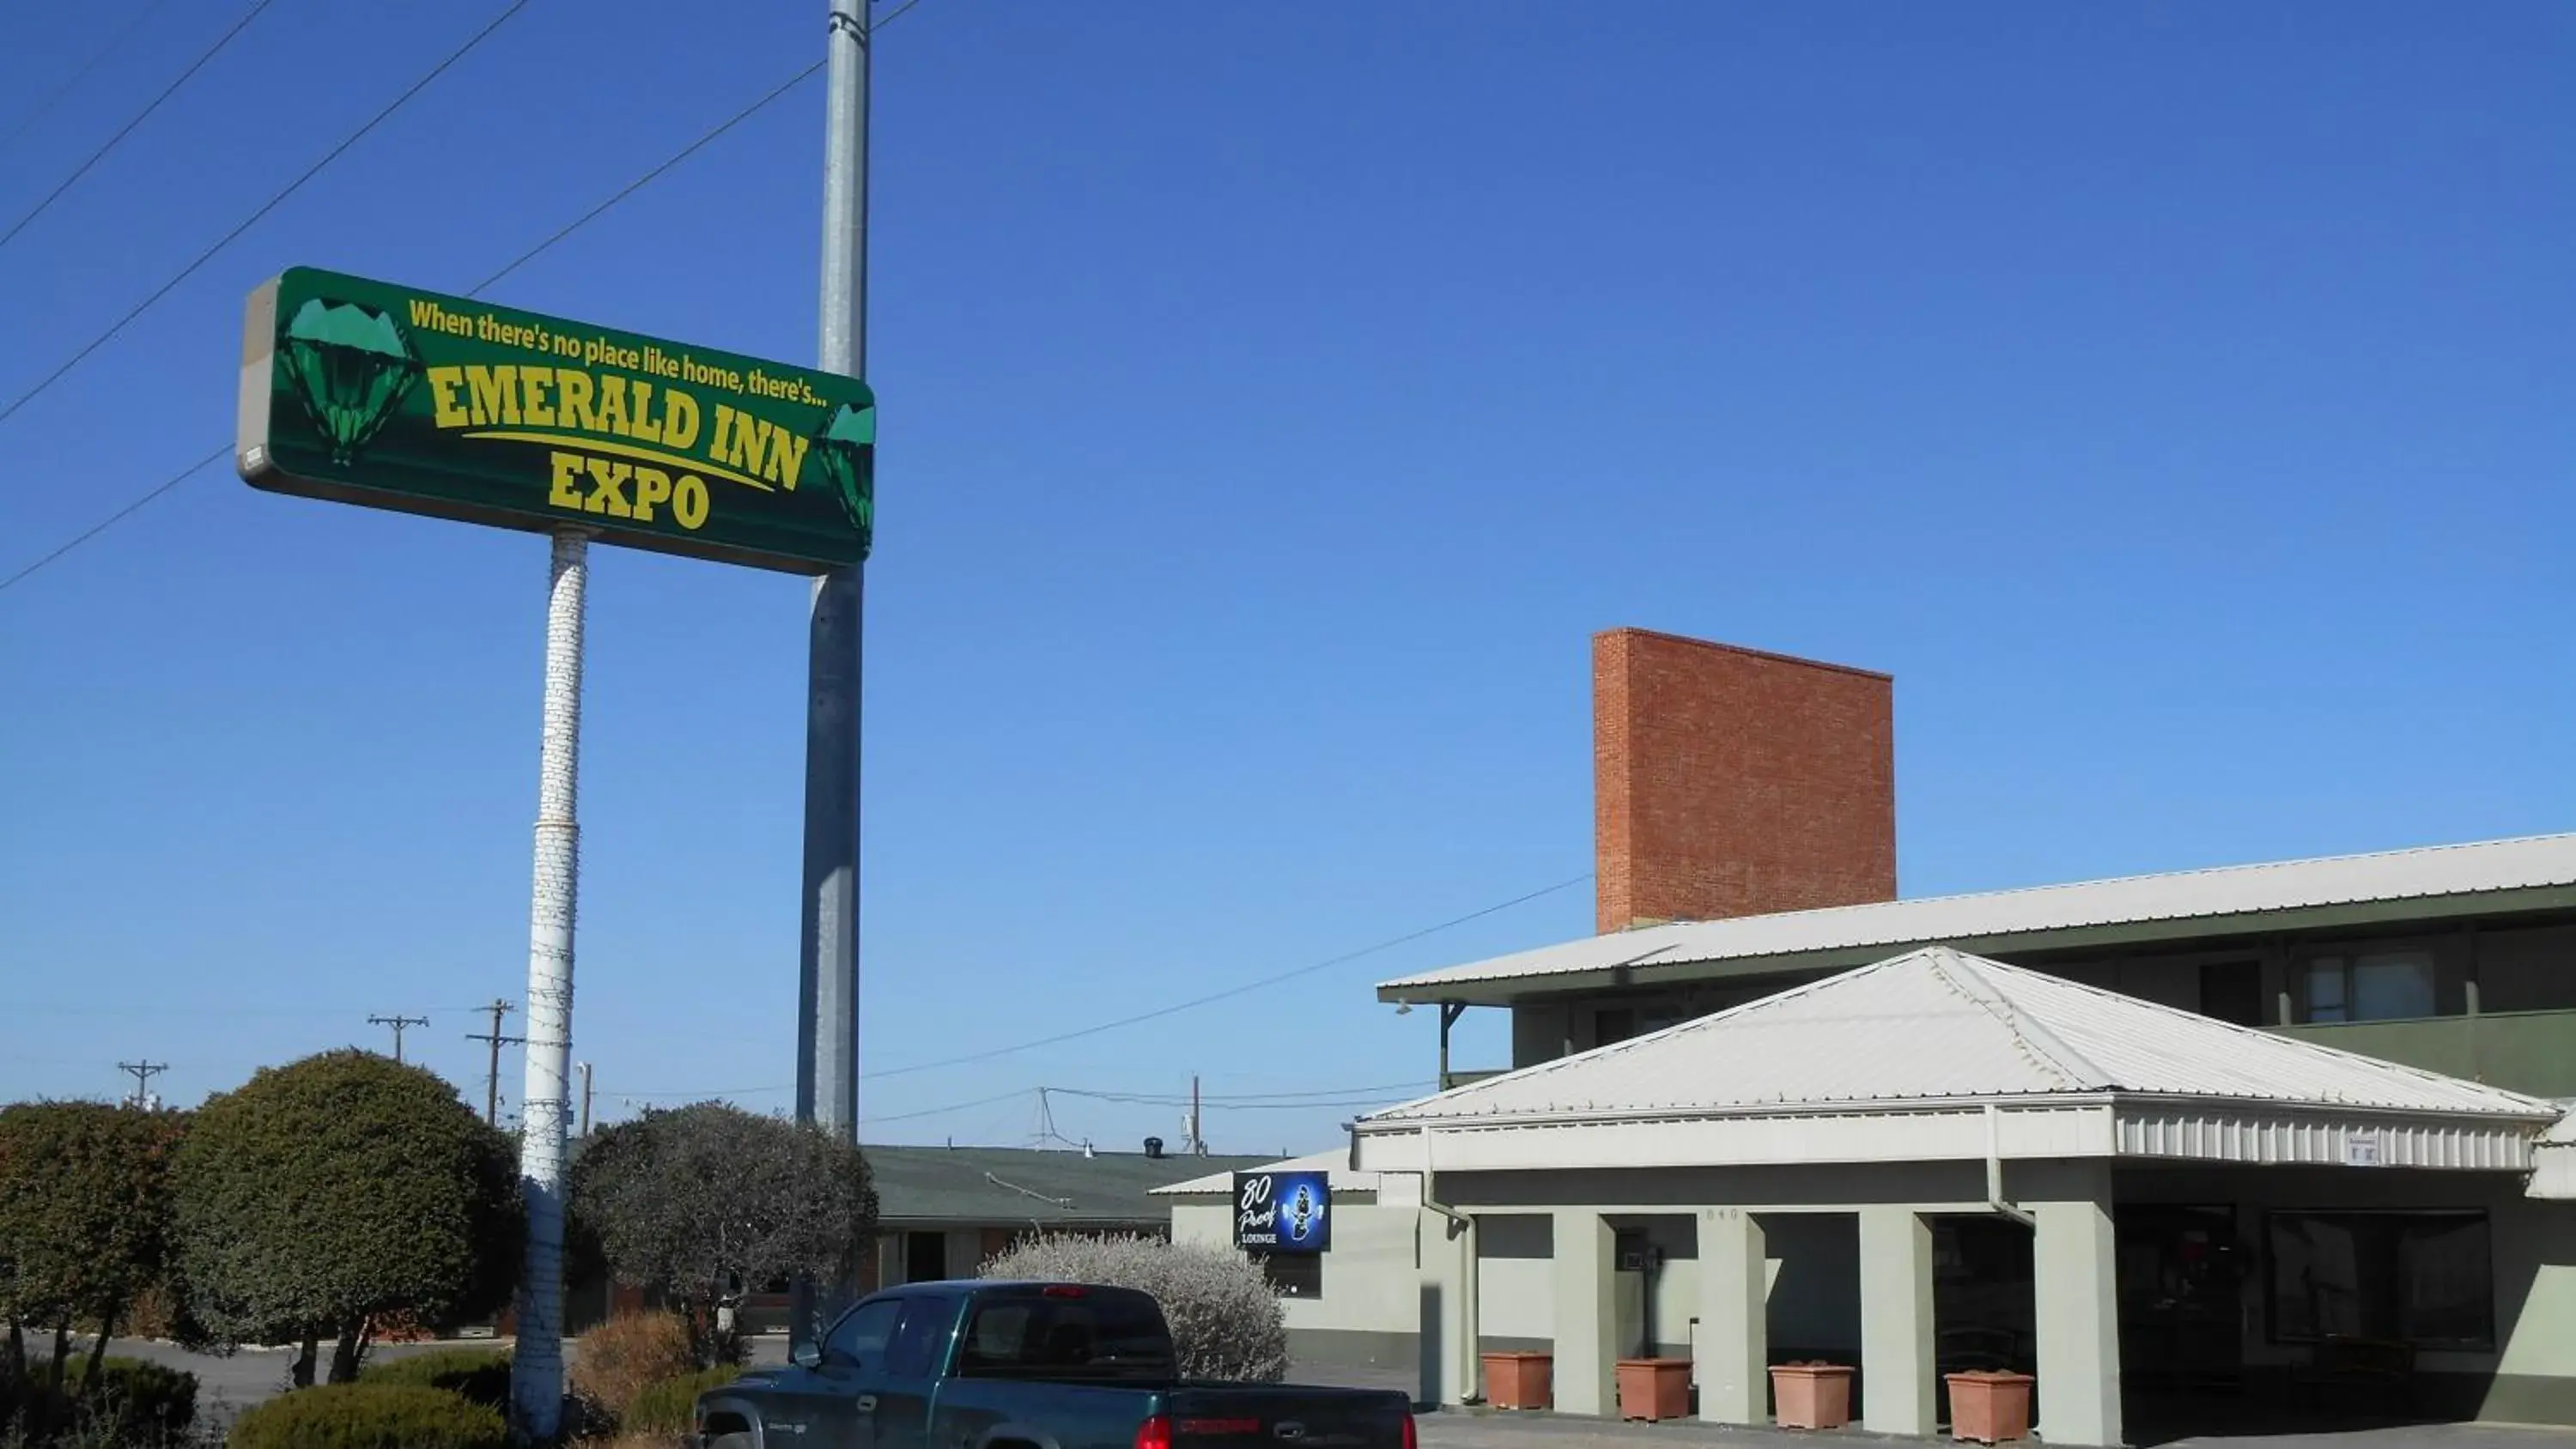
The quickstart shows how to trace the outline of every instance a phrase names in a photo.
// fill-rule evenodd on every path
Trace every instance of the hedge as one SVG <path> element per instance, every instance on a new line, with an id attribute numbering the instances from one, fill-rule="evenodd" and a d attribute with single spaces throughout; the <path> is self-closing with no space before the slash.
<path id="1" fill-rule="evenodd" d="M 359 1382 L 427 1387 L 453 1393 L 471 1402 L 507 1412 L 513 1359 L 510 1350 L 493 1348 L 448 1348 L 378 1360 L 362 1370 Z"/>
<path id="2" fill-rule="evenodd" d="M 249 1409 L 234 1425 L 226 1449 L 508 1449 L 509 1435 L 501 1413 L 445 1391 L 412 1384 L 358 1382 L 293 1391 Z"/>

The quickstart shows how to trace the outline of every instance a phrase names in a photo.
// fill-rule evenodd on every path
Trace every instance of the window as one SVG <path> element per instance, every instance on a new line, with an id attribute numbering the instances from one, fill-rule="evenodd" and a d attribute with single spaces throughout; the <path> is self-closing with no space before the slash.
<path id="1" fill-rule="evenodd" d="M 885 1363 L 889 1374 L 900 1379 L 917 1380 L 933 1377 L 958 1312 L 958 1300 L 942 1295 L 908 1299 L 900 1324 L 893 1333 Z"/>
<path id="2" fill-rule="evenodd" d="M 2489 1223 L 2483 1211 L 2445 1212 L 2276 1212 L 2268 1220 L 2271 1331 L 2275 1341 L 2296 1342 L 2345 1337 L 2409 1342 L 2419 1346 L 2474 1349 L 2493 1347 L 2493 1294 Z"/>
<path id="3" fill-rule="evenodd" d="M 2206 962 L 2199 968 L 2200 1013 L 2215 1019 L 2249 1027 L 2260 1027 L 2263 1023 L 2263 994 L 2260 963 L 2254 961 Z"/>
<path id="4" fill-rule="evenodd" d="M 1631 1008 L 1606 1008 L 1594 1012 L 1595 1046 L 1605 1046 L 1626 1040 L 1636 1035 L 1635 1014 Z"/>
<path id="5" fill-rule="evenodd" d="M 2430 1017 L 2436 1014 L 2435 971 L 2430 953 L 2409 951 L 2315 958 L 2306 963 L 2302 973 L 2304 1020 L 2314 1023 L 2373 1021 Z"/>
<path id="6" fill-rule="evenodd" d="M 900 1299 L 884 1298 L 864 1302 L 845 1314 L 827 1335 L 825 1348 L 828 1356 L 839 1361 L 861 1365 L 875 1365 L 882 1362 L 885 1349 L 893 1334 L 903 1305 Z"/>
<path id="7" fill-rule="evenodd" d="M 1322 1296 L 1322 1255 L 1273 1253 L 1257 1255 L 1257 1261 L 1274 1292 L 1282 1298 L 1316 1299 Z"/>
<path id="8" fill-rule="evenodd" d="M 1049 1297 L 1032 1290 L 1029 1296 L 987 1299 L 977 1307 L 962 1336 L 956 1373 L 973 1377 L 1079 1378 L 1090 1381 L 1160 1382 L 1169 1379 L 1174 1370 L 1169 1336 L 1153 1300 L 1140 1293 L 1092 1290 L 1078 1297 Z"/>

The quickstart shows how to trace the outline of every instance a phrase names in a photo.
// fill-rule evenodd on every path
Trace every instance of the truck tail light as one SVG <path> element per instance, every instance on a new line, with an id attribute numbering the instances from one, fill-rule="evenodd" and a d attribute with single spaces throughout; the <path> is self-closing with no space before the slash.
<path id="1" fill-rule="evenodd" d="M 1418 1428 L 1415 1417 L 1409 1411 L 1403 1422 L 1402 1441 L 1402 1449 L 1419 1449 Z"/>
<path id="2" fill-rule="evenodd" d="M 1156 1415 L 1148 1418 L 1141 1423 L 1137 1431 L 1134 1449 L 1173 1449 L 1174 1438 L 1172 1421 L 1164 1415 Z"/>

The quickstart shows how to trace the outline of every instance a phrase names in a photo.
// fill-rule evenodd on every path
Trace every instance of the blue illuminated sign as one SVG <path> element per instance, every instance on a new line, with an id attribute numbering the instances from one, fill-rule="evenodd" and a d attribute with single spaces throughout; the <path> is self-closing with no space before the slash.
<path id="1" fill-rule="evenodd" d="M 1235 1242 L 1240 1249 L 1272 1253 L 1320 1253 L 1329 1249 L 1331 1232 L 1329 1174 L 1322 1171 L 1240 1172 L 1234 1175 L 1236 1215 Z"/>

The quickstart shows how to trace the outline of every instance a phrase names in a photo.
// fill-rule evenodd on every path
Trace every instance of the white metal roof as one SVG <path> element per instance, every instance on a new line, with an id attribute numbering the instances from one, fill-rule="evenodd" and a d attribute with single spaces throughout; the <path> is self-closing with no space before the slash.
<path id="1" fill-rule="evenodd" d="M 2576 902 L 2576 833 L 2202 870 L 1658 926 L 1609 934 L 1396 979 L 1378 987 L 1386 999 L 1427 1001 L 1474 983 L 1532 982 L 1623 968 L 1641 973 L 1700 964 L 1941 943 L 1991 950 L 2025 937 L 2151 922 L 2210 922 L 2316 908 L 2551 891 Z"/>
<path id="2" fill-rule="evenodd" d="M 1350 1166 L 1348 1148 L 1341 1148 L 1278 1161 L 1240 1170 L 1258 1172 L 1329 1171 L 1328 1185 L 1335 1190 L 1368 1191 L 1378 1188 L 1380 1173 L 1354 1171 Z M 1233 1190 L 1233 1169 L 1154 1189 L 1154 1196 L 1228 1196 Z"/>
<path id="3" fill-rule="evenodd" d="M 2527 1121 L 2533 1136 L 2561 1110 L 2540 1099 L 2278 1036 L 1940 947 L 1931 946 L 1652 1034 L 1492 1078 L 1362 1119 L 1362 1133 L 1444 1124 L 1660 1118 L 1982 1098 L 2101 1098 L 2124 1094 L 2211 1102 L 2321 1107 Z"/>

